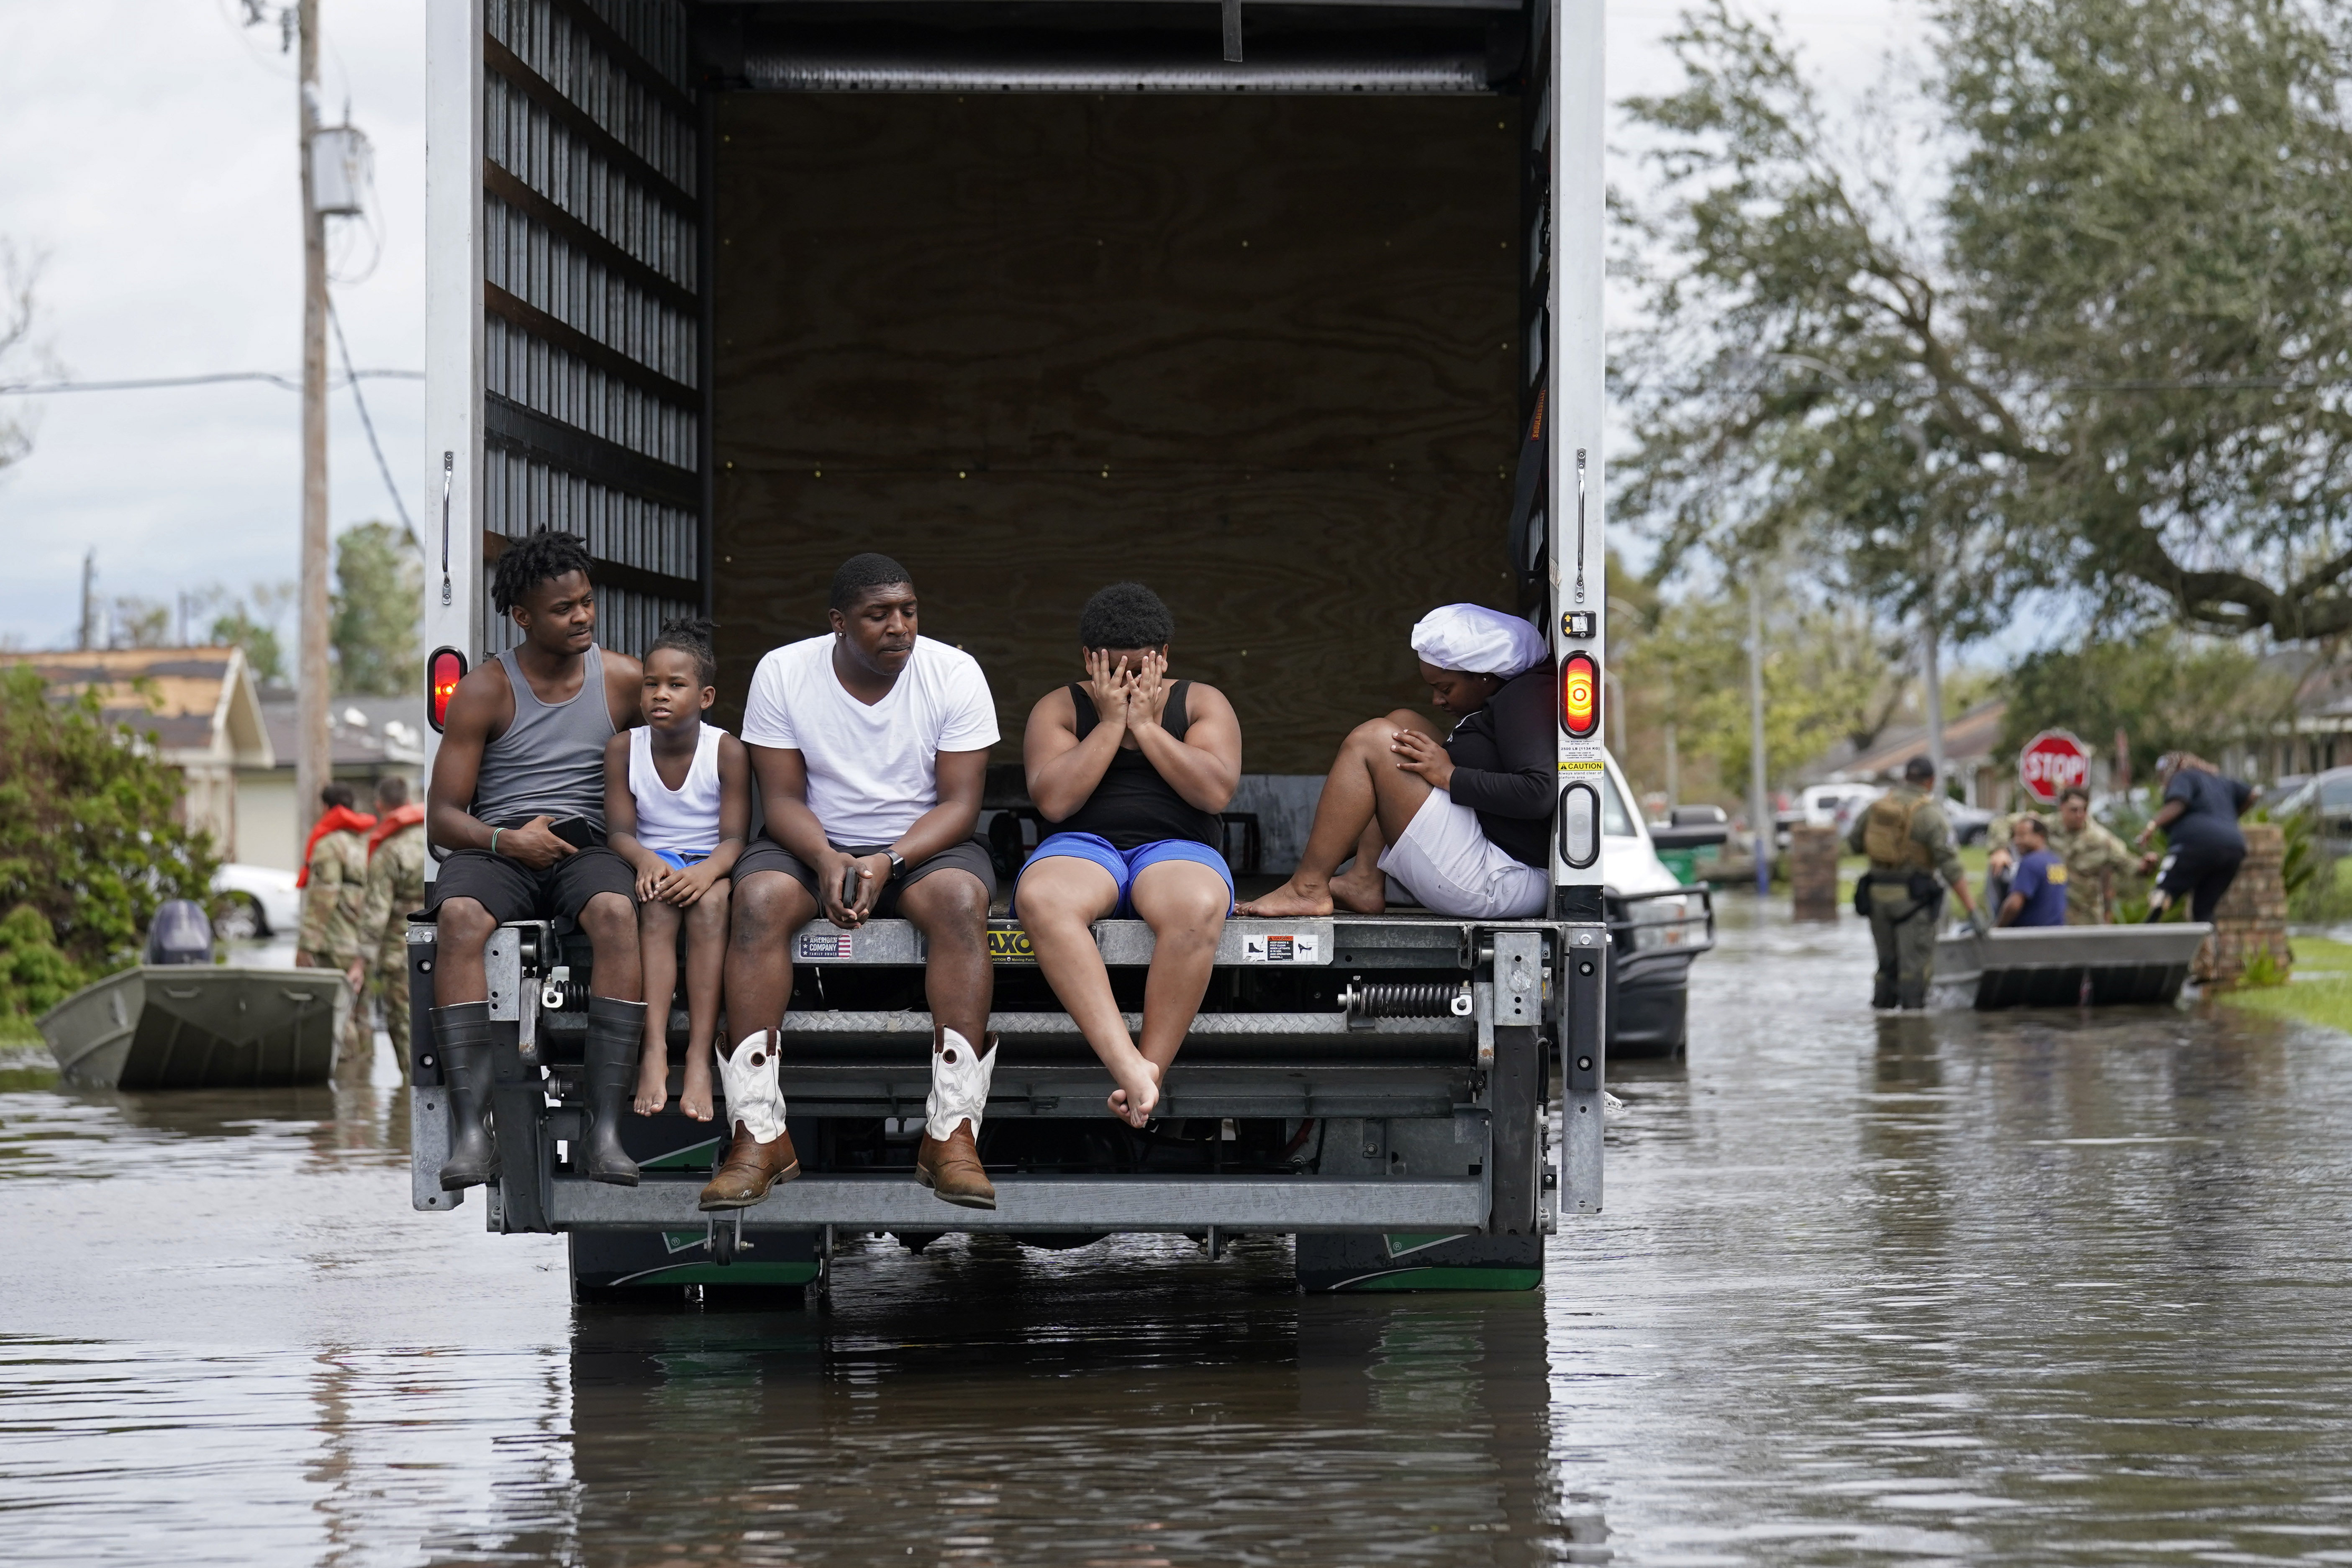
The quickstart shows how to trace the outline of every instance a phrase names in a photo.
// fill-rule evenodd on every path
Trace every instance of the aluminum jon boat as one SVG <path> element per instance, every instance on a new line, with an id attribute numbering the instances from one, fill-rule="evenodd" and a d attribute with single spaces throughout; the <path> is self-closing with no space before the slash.
<path id="1" fill-rule="evenodd" d="M 1996 929 L 1981 938 L 1964 927 L 1938 937 L 1931 1005 L 1993 1010 L 2014 1007 L 2173 1004 L 2211 926 L 2204 922 Z"/>
<path id="2" fill-rule="evenodd" d="M 146 963 L 115 973 L 79 991 L 42 1016 L 37 1024 L 66 1080 L 79 1087 L 132 1090 L 316 1085 L 327 1081 L 351 994 L 340 973 L 331 970 Z"/>

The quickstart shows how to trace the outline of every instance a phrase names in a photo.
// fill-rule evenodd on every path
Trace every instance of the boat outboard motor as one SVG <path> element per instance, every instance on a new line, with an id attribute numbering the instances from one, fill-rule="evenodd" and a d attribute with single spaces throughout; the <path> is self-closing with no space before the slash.
<path id="1" fill-rule="evenodd" d="M 189 900 L 173 900 L 161 904 L 151 925 L 143 963 L 159 965 L 211 964 L 213 956 L 213 935 L 211 923 L 201 907 Z"/>

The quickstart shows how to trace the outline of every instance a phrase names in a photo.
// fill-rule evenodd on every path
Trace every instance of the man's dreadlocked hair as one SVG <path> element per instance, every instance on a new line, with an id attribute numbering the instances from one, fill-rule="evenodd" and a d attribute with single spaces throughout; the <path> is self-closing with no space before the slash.
<path id="1" fill-rule="evenodd" d="M 570 532 L 541 529 L 509 545 L 497 562 L 491 590 L 494 608 L 504 615 L 521 603 L 527 594 L 539 584 L 575 571 L 592 576 L 592 561 L 583 540 Z"/>
<path id="2" fill-rule="evenodd" d="M 679 650 L 695 659 L 701 683 L 706 686 L 716 686 L 718 669 L 714 644 L 715 624 L 704 616 L 667 618 L 662 625 L 659 634 L 647 648 L 646 657 L 648 662 L 653 652 L 663 649 Z"/>

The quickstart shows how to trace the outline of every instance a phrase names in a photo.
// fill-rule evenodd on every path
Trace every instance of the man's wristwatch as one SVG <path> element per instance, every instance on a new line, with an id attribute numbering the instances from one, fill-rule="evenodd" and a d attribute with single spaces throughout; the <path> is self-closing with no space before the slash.
<path id="1" fill-rule="evenodd" d="M 890 863 L 891 876 L 894 880 L 902 876 L 907 864 L 903 856 L 894 849 L 887 847 L 883 852 Z"/>

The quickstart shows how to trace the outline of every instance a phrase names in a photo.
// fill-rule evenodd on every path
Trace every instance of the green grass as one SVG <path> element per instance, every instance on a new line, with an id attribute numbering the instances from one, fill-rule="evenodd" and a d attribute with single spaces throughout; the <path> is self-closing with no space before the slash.
<path id="1" fill-rule="evenodd" d="M 2352 1034 L 2352 944 L 2300 935 L 2292 940 L 2294 956 L 2294 979 L 2284 985 L 2223 993 L 2217 998 L 2221 1004 L 2299 1020 Z"/>
<path id="2" fill-rule="evenodd" d="M 43 1039 L 32 1017 L 7 1013 L 0 1013 L 0 1047 L 31 1045 L 37 1046 L 43 1044 Z"/>

